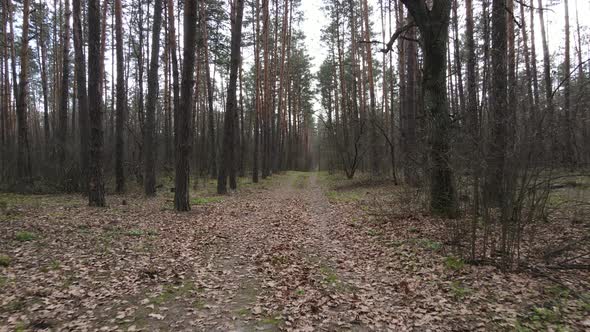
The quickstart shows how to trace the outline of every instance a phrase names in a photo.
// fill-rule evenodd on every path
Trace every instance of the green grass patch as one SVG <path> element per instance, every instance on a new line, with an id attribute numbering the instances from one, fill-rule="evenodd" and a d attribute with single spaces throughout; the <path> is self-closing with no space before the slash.
<path id="1" fill-rule="evenodd" d="M 136 237 L 140 237 L 145 234 L 144 233 L 142 230 L 138 229 L 133 229 L 126 231 L 124 234 L 128 236 Z"/>
<path id="2" fill-rule="evenodd" d="M 331 268 L 327 267 L 320 267 L 320 272 L 323 276 L 323 281 L 329 284 L 334 285 L 339 281 L 338 276 Z"/>
<path id="3" fill-rule="evenodd" d="M 36 239 L 36 235 L 34 233 L 26 231 L 19 231 L 21 232 L 17 232 L 15 236 L 15 239 L 20 242 L 26 242 L 31 241 Z"/>
<path id="4" fill-rule="evenodd" d="M 61 268 L 61 264 L 60 261 L 56 260 L 52 260 L 49 264 L 50 265 L 45 266 L 40 269 L 42 272 L 46 273 L 50 271 L 56 271 L 60 269 Z"/>
<path id="5" fill-rule="evenodd" d="M 380 230 L 377 230 L 372 228 L 367 231 L 367 235 L 372 236 L 379 236 L 383 234 L 384 233 Z"/>
<path id="6" fill-rule="evenodd" d="M 456 299 L 460 299 L 471 293 L 471 289 L 464 287 L 460 281 L 454 281 L 453 283 L 452 281 L 450 288 L 453 294 L 453 295 Z"/>
<path id="7" fill-rule="evenodd" d="M 571 319 L 582 319 L 582 317 L 587 317 L 590 310 L 590 306 L 587 300 L 573 300 L 569 290 L 560 286 L 553 286 L 545 288 L 544 293 L 550 297 L 550 300 L 545 302 L 541 305 L 536 305 L 531 308 L 529 312 L 518 320 L 516 324 L 516 331 L 572 331 L 566 324 L 566 314 Z"/>
<path id="8" fill-rule="evenodd" d="M 7 285 L 9 280 L 8 277 L 2 276 L 0 274 L 0 288 L 2 288 L 6 285 Z"/>
<path id="9" fill-rule="evenodd" d="M 11 258 L 10 257 L 6 255 L 0 254 L 0 267 L 7 267 L 9 266 L 11 262 Z"/>
<path id="10" fill-rule="evenodd" d="M 435 241 L 434 241 L 427 239 L 418 239 L 417 242 L 420 246 L 426 249 L 433 251 L 437 251 L 441 249 L 442 247 L 442 243 Z"/>
<path id="11" fill-rule="evenodd" d="M 160 294 L 150 299 L 150 302 L 153 304 L 160 305 L 168 302 L 178 297 L 186 296 L 191 292 L 195 290 L 195 287 L 193 283 L 185 283 L 178 286 L 170 285 L 166 285 L 163 290 Z"/>
<path id="12" fill-rule="evenodd" d="M 269 316 L 261 320 L 261 323 L 264 325 L 268 325 L 277 326 L 281 324 L 282 322 L 282 320 L 280 316 L 276 316 L 276 317 Z"/>
<path id="13" fill-rule="evenodd" d="M 199 299 L 194 302 L 193 303 L 193 307 L 200 310 L 205 309 L 205 307 L 206 303 L 204 301 Z"/>
<path id="14" fill-rule="evenodd" d="M 192 198 L 190 202 L 193 205 L 203 205 L 211 203 L 219 202 L 223 200 L 223 197 L 219 196 L 212 196 L 206 197 L 208 196 L 204 196 L 200 197 Z"/>
<path id="15" fill-rule="evenodd" d="M 326 195 L 328 199 L 331 203 L 340 203 L 360 201 L 363 197 L 364 196 L 360 193 L 353 191 L 328 191 L 327 190 Z"/>
<path id="16" fill-rule="evenodd" d="M 248 308 L 242 308 L 240 309 L 236 312 L 239 316 L 243 317 L 249 315 L 250 313 L 250 309 Z"/>
<path id="17" fill-rule="evenodd" d="M 295 178 L 294 186 L 299 189 L 303 189 L 306 188 L 308 182 L 309 176 L 308 174 L 302 174 L 298 176 L 297 176 L 296 180 Z"/>
<path id="18" fill-rule="evenodd" d="M 445 257 L 444 261 L 445 267 L 451 270 L 457 271 L 462 269 L 465 265 L 464 261 L 460 258 L 459 258 L 452 256 L 447 256 L 449 257 Z"/>

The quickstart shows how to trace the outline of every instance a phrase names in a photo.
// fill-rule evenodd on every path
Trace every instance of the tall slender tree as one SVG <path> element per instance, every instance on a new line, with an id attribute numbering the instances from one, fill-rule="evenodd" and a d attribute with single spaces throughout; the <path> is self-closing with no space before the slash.
<path id="1" fill-rule="evenodd" d="M 103 174 L 103 130 L 102 102 L 101 91 L 99 82 L 100 78 L 100 57 L 101 51 L 100 40 L 101 30 L 100 5 L 99 0 L 89 0 L 88 5 L 88 50 L 89 54 L 88 59 L 88 105 L 90 128 L 89 171 L 89 205 L 101 207 L 105 205 L 105 194 Z"/>
<path id="2" fill-rule="evenodd" d="M 146 196 L 155 196 L 156 192 L 156 146 L 155 142 L 156 120 L 156 103 L 158 95 L 158 73 L 159 63 L 160 35 L 162 16 L 162 0 L 155 0 L 154 5 L 154 12 L 152 30 L 152 44 L 150 66 L 148 73 L 148 91 L 146 109 L 146 116 L 143 145 L 144 155 L 144 192 Z"/>
<path id="3" fill-rule="evenodd" d="M 69 50 L 70 30 L 69 26 L 70 16 L 70 11 L 69 0 L 65 0 L 65 9 L 63 27 L 63 39 L 62 62 L 63 71 L 62 69 L 61 93 L 59 107 L 59 117 L 57 134 L 58 146 L 57 144 L 58 152 L 58 159 L 61 171 L 66 168 L 65 162 L 66 162 L 67 149 L 68 113 L 69 85 L 70 66 L 69 57 Z"/>
<path id="4" fill-rule="evenodd" d="M 564 152 L 563 160 L 566 164 L 570 165 L 576 161 L 575 152 L 575 146 L 574 129 L 572 123 L 571 94 L 571 55 L 570 51 L 571 47 L 569 13 L 569 0 L 564 0 L 565 17 L 564 18 L 565 23 L 564 32 L 565 36 L 563 74 L 564 75 L 563 82 L 563 107 L 564 115 L 563 113 L 564 123 L 564 147 L 563 154 Z"/>
<path id="5" fill-rule="evenodd" d="M 237 92 L 238 71 L 241 59 L 241 42 L 242 20 L 244 4 L 242 0 L 235 0 L 234 4 L 233 15 L 231 19 L 232 24 L 231 33 L 230 71 L 227 94 L 227 100 L 224 124 L 224 130 L 222 150 L 218 175 L 217 191 L 219 195 L 227 193 L 227 176 L 233 173 L 235 177 L 236 167 L 235 137 L 237 134 L 237 130 L 236 126 L 238 113 Z"/>
<path id="6" fill-rule="evenodd" d="M 86 78 L 86 65 L 85 56 L 83 50 L 83 41 L 81 5 L 81 0 L 73 0 L 73 36 L 74 41 L 76 85 L 77 91 L 76 95 L 78 100 L 78 123 L 80 139 L 80 154 L 79 159 L 80 163 L 81 185 L 82 190 L 88 190 L 89 150 L 89 124 L 88 101 Z"/>
<path id="7" fill-rule="evenodd" d="M 489 147 L 488 164 L 486 183 L 486 199 L 493 204 L 499 205 L 504 198 L 503 193 L 506 148 L 507 142 L 507 123 L 508 119 L 507 100 L 507 37 L 506 0 L 494 0 L 492 3 L 492 47 L 491 51 L 492 71 L 492 88 L 490 98 L 490 107 L 492 119 L 491 135 L 491 139 Z"/>
<path id="8" fill-rule="evenodd" d="M 424 72 L 423 80 L 425 113 L 429 116 L 431 123 L 431 141 L 430 158 L 432 163 L 430 176 L 431 188 L 430 202 L 433 213 L 454 218 L 457 213 L 457 205 L 453 174 L 450 164 L 450 146 L 451 124 L 446 86 L 446 69 L 447 45 L 451 6 L 451 0 L 433 1 L 430 5 L 424 0 L 401 0 L 404 4 L 414 19 L 421 33 L 421 44 L 423 51 Z"/>
<path id="9" fill-rule="evenodd" d="M 370 138 L 371 150 L 371 171 L 374 177 L 380 174 L 379 161 L 380 159 L 379 154 L 377 126 L 377 120 L 375 88 L 373 69 L 373 63 L 371 45 L 370 41 L 371 37 L 369 19 L 369 9 L 367 0 L 363 0 L 364 4 L 362 7 L 363 15 L 365 40 L 366 51 L 367 71 L 369 87 L 370 111 L 371 134 Z"/>
<path id="10" fill-rule="evenodd" d="M 29 26 L 30 4 L 30 0 L 23 0 L 23 16 L 22 35 L 20 49 L 20 71 L 18 95 L 16 109 L 18 137 L 17 167 L 18 167 L 19 182 L 23 185 L 27 185 L 31 182 L 32 172 L 31 160 L 30 156 L 28 118 L 28 87 L 29 83 L 28 79 L 29 63 L 28 65 L 29 55 Z M 16 86 L 16 80 L 13 80 L 13 81 Z M 13 66 L 13 72 L 15 70 Z"/>
<path id="11" fill-rule="evenodd" d="M 117 75 L 116 98 L 116 158 L 115 164 L 116 186 L 116 192 L 125 192 L 125 172 L 124 168 L 125 156 L 125 127 L 127 116 L 127 105 L 125 88 L 123 44 L 123 34 L 122 9 L 121 0 L 115 0 L 115 22 Z"/>
<path id="12" fill-rule="evenodd" d="M 197 31 L 197 0 L 186 0 L 184 11 L 184 41 L 181 96 L 179 108 L 175 113 L 175 122 L 176 136 L 175 140 L 176 148 L 175 156 L 176 160 L 175 191 L 175 208 L 179 211 L 186 211 L 190 210 L 189 194 L 190 162 L 191 140 L 191 123 L 193 103 L 194 68 L 195 66 L 195 50 Z"/>

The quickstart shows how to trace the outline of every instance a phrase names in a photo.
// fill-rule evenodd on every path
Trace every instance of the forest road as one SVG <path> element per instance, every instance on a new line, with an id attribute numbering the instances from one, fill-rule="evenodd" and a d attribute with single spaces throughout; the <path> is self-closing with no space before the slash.
<path id="1" fill-rule="evenodd" d="M 219 330 L 234 329 L 238 331 L 246 331 L 254 329 L 273 330 L 280 328 L 302 330 L 351 330 L 358 331 L 391 329 L 396 326 L 403 330 L 403 313 L 406 309 L 397 293 L 399 280 L 398 274 L 381 250 L 382 246 L 369 233 L 350 231 L 355 222 L 354 212 L 330 202 L 318 174 L 293 172 L 272 181 L 266 189 L 257 191 L 247 197 L 233 196 L 226 201 L 224 212 L 216 226 L 219 238 L 224 240 L 211 253 L 210 262 L 237 286 L 222 296 L 233 300 L 223 307 L 221 298 L 216 298 L 219 315 L 227 319 L 216 321 Z"/>

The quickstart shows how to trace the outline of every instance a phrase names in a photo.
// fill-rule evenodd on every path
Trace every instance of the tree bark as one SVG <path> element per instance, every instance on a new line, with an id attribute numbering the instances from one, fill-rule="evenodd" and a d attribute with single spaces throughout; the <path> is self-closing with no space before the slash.
<path id="1" fill-rule="evenodd" d="M 120 193 L 125 191 L 125 171 L 124 167 L 125 159 L 125 127 L 127 116 L 127 107 L 125 87 L 124 67 L 123 44 L 123 36 L 122 9 L 121 0 L 115 0 L 115 8 L 116 58 L 117 65 L 116 108 L 116 159 L 115 163 L 116 187 L 116 191 Z"/>
<path id="2" fill-rule="evenodd" d="M 543 8 L 542 4 L 542 0 L 538 0 L 538 9 L 542 40 L 543 54 L 543 67 L 545 90 L 546 105 L 549 118 L 549 124 L 552 125 L 554 121 L 554 109 L 552 97 L 552 88 L 551 67 L 549 50 L 546 32 L 545 27 Z M 556 147 L 553 141 L 550 143 L 553 147 L 552 146 L 552 150 Z M 551 138 L 553 140 L 553 133 Z"/>
<path id="3" fill-rule="evenodd" d="M 473 180 L 473 201 L 472 212 L 473 218 L 471 226 L 471 257 L 474 261 L 476 253 L 476 243 L 479 206 L 479 189 L 480 175 L 481 171 L 479 165 L 479 151 L 480 143 L 477 95 L 477 79 L 476 66 L 477 58 L 475 46 L 474 35 L 473 0 L 465 0 L 466 14 L 466 29 L 465 33 L 467 57 L 467 96 L 466 107 L 467 125 L 472 146 L 473 146 L 471 157 L 472 166 L 474 171 Z"/>
<path id="4" fill-rule="evenodd" d="M 451 126 L 446 85 L 446 54 L 451 4 L 450 0 L 434 1 L 429 11 L 426 1 L 402 0 L 414 19 L 421 33 L 424 58 L 424 71 L 423 82 L 426 113 L 431 118 L 432 124 L 431 142 L 432 146 L 430 154 L 431 162 L 431 209 L 434 214 L 453 218 L 457 216 L 457 207 L 456 196 L 453 179 L 453 172 L 449 163 Z"/>
<path id="5" fill-rule="evenodd" d="M 70 15 L 69 0 L 65 0 L 65 18 L 63 26 L 64 31 L 63 36 L 62 65 L 63 66 L 62 73 L 61 94 L 60 98 L 59 117 L 57 134 L 58 146 L 57 144 L 58 152 L 59 172 L 65 172 L 66 168 L 65 164 L 67 156 L 67 147 L 68 113 L 69 80 L 69 74 L 70 70 L 69 65 L 69 46 L 70 34 L 69 21 Z M 64 186 L 67 179 L 62 178 Z M 62 176 L 66 176 L 64 173 Z"/>
<path id="6" fill-rule="evenodd" d="M 44 116 L 43 119 L 45 146 L 45 152 L 46 160 L 48 160 L 50 140 L 49 108 L 48 103 L 47 65 L 46 66 L 47 54 L 47 49 L 45 41 L 46 39 L 46 33 L 43 22 L 44 20 L 44 13 L 40 11 L 37 15 L 38 19 L 39 34 L 37 37 L 37 45 L 39 56 L 40 56 L 41 82 L 42 87 Z"/>
<path id="7" fill-rule="evenodd" d="M 155 143 L 155 120 L 156 104 L 158 96 L 158 89 L 159 85 L 158 80 L 160 37 L 161 24 L 162 20 L 162 0 L 155 0 L 154 7 L 154 11 L 152 37 L 152 44 L 150 64 L 148 75 L 148 91 L 146 107 L 146 119 L 144 133 L 144 142 L 143 146 L 144 154 L 144 194 L 149 197 L 155 196 L 156 192 L 156 151 L 157 147 Z"/>
<path id="8" fill-rule="evenodd" d="M 364 0 L 363 13 L 364 29 L 365 39 L 366 53 L 368 73 L 370 113 L 371 121 L 371 134 L 370 138 L 371 144 L 371 152 L 372 156 L 371 161 L 371 170 L 373 176 L 378 176 L 380 173 L 379 161 L 380 159 L 379 154 L 377 126 L 377 121 L 376 102 L 373 71 L 373 65 L 371 45 L 369 42 L 371 38 L 369 24 L 368 1 Z"/>
<path id="9" fill-rule="evenodd" d="M 209 154 L 208 158 L 209 164 L 209 175 L 214 179 L 217 175 L 218 170 L 217 163 L 217 149 L 215 127 L 215 118 L 213 98 L 214 98 L 214 91 L 210 69 L 209 56 L 208 27 L 206 18 L 207 12 L 204 4 L 202 4 L 200 10 L 202 30 L 202 36 L 204 44 L 204 50 L 205 73 L 206 77 L 208 110 L 207 114 L 208 132 L 208 146 Z"/>
<path id="10" fill-rule="evenodd" d="M 75 58 L 77 90 L 78 108 L 78 124 L 80 135 L 80 155 L 81 187 L 83 191 L 88 191 L 89 151 L 89 128 L 88 99 L 86 81 L 86 63 L 83 51 L 83 39 L 81 13 L 81 0 L 73 0 L 73 30 Z"/>
<path id="11" fill-rule="evenodd" d="M 260 22 L 259 24 L 260 9 L 259 0 L 253 1 L 252 9 L 256 17 L 254 25 L 253 23 L 254 35 L 255 73 L 255 90 L 254 94 L 255 104 L 253 115 L 255 119 L 254 134 L 253 164 L 252 175 L 252 183 L 259 183 L 259 178 L 260 132 L 260 111 L 261 107 L 260 88 L 260 43 L 259 39 L 260 31 Z"/>
<path id="12" fill-rule="evenodd" d="M 186 211 L 190 210 L 189 194 L 190 164 L 190 153 L 192 144 L 191 133 L 191 123 L 193 103 L 194 70 L 195 64 L 195 54 L 197 19 L 197 0 L 186 0 L 184 12 L 184 42 L 182 74 L 182 95 L 179 107 L 175 114 L 175 139 L 176 149 L 175 154 L 176 164 L 175 187 L 175 208 L 179 211 Z"/>
<path id="13" fill-rule="evenodd" d="M 504 192 L 503 187 L 504 183 L 505 163 L 505 159 L 507 140 L 507 123 L 508 119 L 507 100 L 507 63 L 506 59 L 507 51 L 507 31 L 506 8 L 506 0 L 494 0 L 492 4 L 492 46 L 491 50 L 492 72 L 492 86 L 490 98 L 490 108 L 492 121 L 491 126 L 491 137 L 489 146 L 488 163 L 486 178 L 486 200 L 493 205 L 499 206 L 504 198 Z"/>
<path id="14" fill-rule="evenodd" d="M 230 64 L 230 70 L 227 94 L 227 100 L 224 124 L 224 131 L 221 160 L 218 175 L 217 191 L 219 195 L 227 193 L 227 175 L 236 172 L 234 145 L 235 147 L 235 137 L 237 134 L 237 129 L 235 125 L 237 122 L 237 86 L 238 72 L 241 56 L 240 52 L 243 9 L 244 5 L 243 0 L 235 0 L 234 18 L 232 17 L 231 45 Z"/>
<path id="15" fill-rule="evenodd" d="M 100 83 L 100 70 L 101 65 L 100 56 L 101 52 L 100 39 L 101 34 L 100 27 L 101 27 L 100 8 L 99 0 L 89 0 L 88 5 L 88 46 L 89 50 L 88 63 L 88 105 L 90 126 L 89 173 L 89 205 L 101 207 L 105 206 L 105 197 L 103 173 L 103 146 L 102 103 Z"/>
<path id="16" fill-rule="evenodd" d="M 171 56 L 172 68 L 172 75 L 173 97 L 173 114 L 175 114 L 179 108 L 180 99 L 179 84 L 179 73 L 177 51 L 176 36 L 176 32 L 174 22 L 174 0 L 167 0 L 168 16 L 168 25 L 169 51 Z M 175 147 L 177 142 L 174 142 Z M 176 126 L 176 120 L 175 123 Z"/>
<path id="17" fill-rule="evenodd" d="M 565 16 L 565 29 L 564 27 L 565 38 L 564 67 L 563 72 L 565 76 L 563 84 L 564 112 L 564 129 L 563 127 L 564 139 L 563 160 L 566 165 L 570 166 L 576 163 L 575 148 L 574 150 L 575 140 L 575 134 L 574 127 L 572 123 L 571 96 L 571 84 L 570 73 L 571 69 L 570 36 L 569 9 L 569 0 L 564 0 Z"/>
<path id="18" fill-rule="evenodd" d="M 18 174 L 18 178 L 21 186 L 20 190 L 25 190 L 24 186 L 30 184 L 32 180 L 32 169 L 30 155 L 27 115 L 28 111 L 28 74 L 29 66 L 28 62 L 29 52 L 29 26 L 30 4 L 29 0 L 23 0 L 23 16 L 22 35 L 20 51 L 21 65 L 17 103 L 16 109 L 18 137 L 18 156 L 17 160 Z M 16 81 L 13 82 L 16 86 Z"/>

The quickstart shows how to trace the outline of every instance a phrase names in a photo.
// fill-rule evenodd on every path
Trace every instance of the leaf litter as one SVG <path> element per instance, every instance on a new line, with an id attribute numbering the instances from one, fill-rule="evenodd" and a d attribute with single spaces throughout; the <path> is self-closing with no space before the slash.
<path id="1" fill-rule="evenodd" d="M 377 222 L 356 199 L 337 200 L 329 199 L 326 185 L 314 174 L 307 176 L 289 174 L 277 176 L 263 191 L 252 187 L 219 200 L 193 206 L 193 210 L 182 214 L 163 208 L 167 198 L 125 197 L 126 205 L 118 205 L 122 197 L 109 197 L 109 209 L 86 208 L 84 199 L 76 196 L 62 197 L 48 203 L 21 207 L 20 218 L 0 223 L 0 253 L 10 258 L 10 263 L 0 267 L 0 331 L 26 330 L 135 331 L 169 330 L 182 331 L 349 331 L 401 331 L 512 330 L 534 320 L 535 315 L 553 319 L 543 308 L 560 314 L 554 325 L 583 330 L 588 327 L 588 305 L 564 296 L 550 280 L 526 273 L 503 273 L 491 266 L 448 264 L 439 221 L 414 212 L 394 223 Z M 377 186 L 372 189 L 361 188 L 363 195 L 375 194 L 390 187 Z M 24 232 L 35 234 L 31 241 L 18 241 L 16 234 Z M 588 293 L 588 282 L 577 285 L 579 291 Z M 574 280 L 590 280 L 585 271 Z"/>

